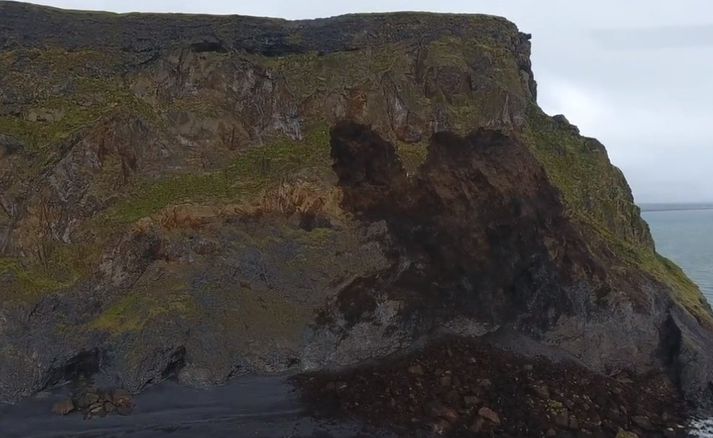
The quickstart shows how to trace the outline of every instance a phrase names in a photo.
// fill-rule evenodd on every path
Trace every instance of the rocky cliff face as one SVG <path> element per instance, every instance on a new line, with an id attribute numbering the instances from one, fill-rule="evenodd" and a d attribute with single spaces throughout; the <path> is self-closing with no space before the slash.
<path id="1" fill-rule="evenodd" d="M 713 375 L 713 317 L 698 289 L 670 262 L 657 255 L 622 173 L 611 165 L 602 144 L 583 136 L 562 116 L 548 117 L 536 105 L 536 86 L 529 63 L 530 37 L 502 18 L 475 15 L 379 14 L 294 22 L 243 17 L 79 13 L 3 1 L 0 10 L 0 400 L 12 401 L 80 373 L 95 373 L 98 380 L 135 391 L 172 373 L 188 384 L 217 384 L 238 373 L 339 367 L 409 349 L 419 340 L 449 332 L 473 337 L 506 326 L 567 353 L 598 372 L 666 370 L 692 400 L 706 400 Z"/>

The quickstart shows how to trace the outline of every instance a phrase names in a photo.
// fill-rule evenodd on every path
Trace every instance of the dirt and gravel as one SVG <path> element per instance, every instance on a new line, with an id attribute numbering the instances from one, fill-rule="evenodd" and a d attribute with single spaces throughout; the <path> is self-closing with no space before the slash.
<path id="1" fill-rule="evenodd" d="M 603 376 L 570 362 L 553 363 L 544 357 L 528 358 L 498 348 L 484 341 L 452 338 L 433 343 L 421 351 L 374 365 L 365 366 L 335 374 L 307 374 L 295 379 L 305 400 L 321 415 L 329 417 L 354 417 L 378 425 L 388 425 L 404 436 L 428 436 L 432 434 L 449 436 L 558 437 L 673 437 L 686 436 L 685 427 L 686 406 L 671 381 L 663 375 L 635 375 L 624 373 L 612 376 Z"/>

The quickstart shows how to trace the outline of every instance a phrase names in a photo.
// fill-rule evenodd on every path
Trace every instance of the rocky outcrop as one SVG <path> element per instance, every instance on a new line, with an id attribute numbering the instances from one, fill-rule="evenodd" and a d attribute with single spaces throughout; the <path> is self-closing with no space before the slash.
<path id="1" fill-rule="evenodd" d="M 172 374 L 191 385 L 222 383 L 235 374 L 341 367 L 413 348 L 423 340 L 448 333 L 470 336 L 513 329 L 599 373 L 665 371 L 692 401 L 707 401 L 712 377 L 712 312 L 698 290 L 675 265 L 656 254 L 648 228 L 640 217 L 622 173 L 611 165 L 601 143 L 583 136 L 563 117 L 549 117 L 536 106 L 536 86 L 529 63 L 530 37 L 502 18 L 478 15 L 380 14 L 294 22 L 258 18 L 87 13 L 2 2 L 0 6 L 0 362 L 0 399 L 10 402 L 64 380 L 90 375 L 99 386 L 123 387 L 133 393 Z"/>

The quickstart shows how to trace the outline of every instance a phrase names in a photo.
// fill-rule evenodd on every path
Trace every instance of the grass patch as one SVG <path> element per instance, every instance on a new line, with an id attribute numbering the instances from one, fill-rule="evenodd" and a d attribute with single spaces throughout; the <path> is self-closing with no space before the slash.
<path id="1" fill-rule="evenodd" d="M 653 249 L 625 241 L 613 235 L 607 230 L 599 228 L 594 230 L 606 243 L 608 248 L 617 255 L 627 268 L 633 268 L 648 274 L 661 283 L 671 288 L 673 294 L 672 298 L 686 309 L 700 321 L 713 325 L 713 317 L 710 306 L 698 288 L 675 263 L 656 253 Z"/>
<path id="2" fill-rule="evenodd" d="M 153 110 L 146 104 L 138 100 L 126 87 L 115 70 L 121 59 L 119 54 L 108 52 L 84 51 L 68 51 L 58 48 L 26 49 L 8 52 L 0 55 L 0 70 L 7 72 L 0 79 L 0 86 L 31 100 L 17 107 L 18 114 L 7 114 L 0 117 L 0 132 L 17 138 L 33 151 L 42 153 L 52 152 L 50 147 L 66 141 L 83 128 L 93 125 L 99 120 L 114 111 L 122 109 L 142 115 L 152 120 L 156 119 Z"/>
<path id="3" fill-rule="evenodd" d="M 699 319 L 713 324 L 711 310 L 697 286 L 690 280 L 678 266 L 655 252 L 647 224 L 640 218 L 640 210 L 634 203 L 625 178 L 619 169 L 611 165 L 604 147 L 596 140 L 583 137 L 572 127 L 568 127 L 544 114 L 540 109 L 533 106 L 529 111 L 528 126 L 525 136 L 533 152 L 544 168 L 553 185 L 561 191 L 568 215 L 598 236 L 613 253 L 617 255 L 626 267 L 634 268 L 646 273 L 672 289 L 674 299 Z"/>
<path id="4" fill-rule="evenodd" d="M 263 146 L 255 146 L 243 152 L 239 158 L 222 170 L 203 174 L 187 174 L 170 177 L 156 181 L 145 181 L 138 184 L 131 195 L 110 209 L 107 215 L 111 222 L 129 223 L 153 214 L 170 205 L 187 202 L 202 202 L 210 200 L 240 200 L 250 199 L 262 191 L 278 184 L 296 172 L 307 170 L 318 172 L 325 172 L 331 169 L 329 134 L 326 125 L 322 124 L 310 130 L 303 140 L 278 139 Z"/>
<path id="5" fill-rule="evenodd" d="M 56 273 L 46 267 L 37 265 L 29 266 L 25 266 L 19 258 L 0 258 L 0 279 L 3 283 L 0 293 L 4 300 L 13 301 L 13 300 L 28 301 L 33 301 L 40 296 L 52 292 L 71 286 L 76 279 L 72 277 L 63 279 L 57 279 Z"/>
<path id="6" fill-rule="evenodd" d="M 96 125 L 98 121 L 113 113 L 121 111 L 141 115 L 148 120 L 156 121 L 157 117 L 151 108 L 146 104 L 136 99 L 127 92 L 116 89 L 105 90 L 100 101 L 94 102 L 90 105 L 81 105 L 75 102 L 76 98 L 54 98 L 38 102 L 25 110 L 25 115 L 21 116 L 6 115 L 0 117 L 0 133 L 8 135 L 19 140 L 33 151 L 50 157 L 54 146 L 64 143 L 85 128 Z M 33 112 L 41 115 L 50 114 L 49 120 L 30 120 L 27 115 Z"/>
<path id="7" fill-rule="evenodd" d="M 395 148 L 398 156 L 405 170 L 410 174 L 414 174 L 419 167 L 425 162 L 428 154 L 428 146 L 426 142 L 424 142 L 413 144 L 409 144 L 402 142 L 395 142 Z"/>
<path id="8" fill-rule="evenodd" d="M 59 120 L 47 122 L 30 121 L 21 117 L 8 116 L 0 117 L 0 132 L 16 138 L 36 152 L 40 152 L 46 150 L 48 146 L 63 143 L 82 128 L 95 122 L 102 116 L 90 109 L 72 105 L 62 105 L 55 103 L 51 105 L 42 105 L 42 111 L 47 110 L 55 106 L 63 108 L 63 114 Z"/>
<path id="9" fill-rule="evenodd" d="M 140 332 L 150 321 L 161 318 L 189 317 L 195 313 L 195 303 L 185 290 L 185 285 L 177 283 L 173 285 L 161 284 L 150 292 L 142 290 L 132 291 L 105 310 L 96 319 L 89 323 L 89 329 L 104 331 L 114 335 L 130 332 Z"/>
<path id="10" fill-rule="evenodd" d="M 580 136 L 578 132 L 572 128 L 561 125 L 533 105 L 528 113 L 528 128 L 525 135 L 533 153 L 543 166 L 549 178 L 562 193 L 568 213 L 573 216 L 579 216 L 586 222 L 605 228 L 618 237 L 636 245 L 641 245 L 652 248 L 653 244 L 647 225 L 641 220 L 639 208 L 635 204 L 626 180 L 621 171 L 612 165 L 603 146 L 596 140 Z"/>

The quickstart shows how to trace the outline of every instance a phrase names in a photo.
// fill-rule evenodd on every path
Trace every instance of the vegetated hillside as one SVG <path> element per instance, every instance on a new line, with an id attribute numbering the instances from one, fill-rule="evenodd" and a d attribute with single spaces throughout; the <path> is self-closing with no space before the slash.
<path id="1" fill-rule="evenodd" d="M 2 1 L 0 11 L 0 400 L 15 400 L 81 372 L 97 372 L 101 381 L 136 391 L 172 372 L 187 384 L 219 384 L 238 372 L 334 368 L 409 349 L 416 340 L 447 332 L 472 337 L 506 326 L 569 353 L 597 372 L 665 370 L 692 400 L 706 396 L 711 375 L 711 309 L 679 268 L 658 255 L 621 172 L 610 164 L 603 145 L 582 135 L 562 116 L 550 117 L 539 110 L 529 58 L 530 38 L 505 19 L 490 16 L 411 13 L 354 15 L 311 21 L 287 21 L 246 17 L 72 12 Z"/>

